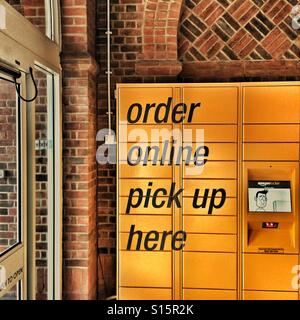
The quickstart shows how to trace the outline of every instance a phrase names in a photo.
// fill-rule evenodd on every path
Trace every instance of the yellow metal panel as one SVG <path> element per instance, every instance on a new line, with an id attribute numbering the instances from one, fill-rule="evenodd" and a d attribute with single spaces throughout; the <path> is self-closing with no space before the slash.
<path id="1" fill-rule="evenodd" d="M 201 103 L 201 108 L 196 110 L 193 119 L 193 123 L 202 123 L 209 124 L 207 123 L 220 124 L 233 124 L 237 123 L 237 114 L 238 92 L 238 87 L 201 87 L 197 88 L 183 88 L 184 100 L 189 106 L 192 103 Z"/>
<path id="2" fill-rule="evenodd" d="M 172 254 L 168 252 L 141 252 L 123 251 L 119 253 L 120 261 L 120 266 L 119 270 L 120 274 L 120 278 L 119 287 L 128 287 L 171 288 L 172 284 Z"/>
<path id="3" fill-rule="evenodd" d="M 142 88 L 138 86 L 134 88 L 123 88 L 120 90 L 119 103 L 123 107 L 119 108 L 120 115 L 119 116 L 121 121 L 127 122 L 127 114 L 129 109 L 132 105 L 137 103 L 141 104 L 143 111 L 140 121 L 136 123 L 143 124 L 143 119 L 145 114 L 146 104 L 156 104 L 156 106 L 162 103 L 166 103 L 168 100 L 168 98 L 173 96 L 173 91 L 172 87 L 164 88 L 156 87 L 155 90 L 152 88 Z M 147 123 L 150 124 L 155 123 L 154 119 L 154 115 L 156 108 L 152 107 L 150 110 Z M 132 116 L 133 120 L 137 115 L 137 110 L 135 107 L 135 112 L 133 112 Z M 170 111 L 168 123 L 171 123 L 172 119 L 172 115 Z"/>
<path id="4" fill-rule="evenodd" d="M 133 215 L 171 215 L 172 213 L 172 208 L 168 208 L 166 207 L 158 209 L 153 207 L 151 199 L 150 198 L 149 205 L 149 206 L 145 208 L 144 205 L 142 205 L 136 208 L 131 208 L 130 210 L 130 214 Z M 128 201 L 128 196 L 126 197 L 119 197 L 119 214 L 125 214 L 126 212 L 127 205 Z M 163 197 L 158 199 L 161 201 L 161 200 L 168 201 L 168 198 Z M 134 198 L 134 201 L 138 200 Z"/>
<path id="5" fill-rule="evenodd" d="M 139 160 L 139 164 L 143 164 L 147 158 L 150 166 L 152 161 L 157 157 L 158 161 L 162 159 L 164 152 L 165 144 L 157 142 L 142 143 L 138 142 L 133 143 L 119 143 L 119 160 L 123 162 L 123 163 L 127 163 L 128 157 L 131 151 L 131 157 L 130 161 L 134 164 Z M 166 157 L 165 155 L 166 164 L 170 157 L 172 147 L 171 143 L 168 143 L 166 149 Z M 148 150 L 149 149 L 149 156 L 146 157 Z M 156 164 L 160 166 L 160 161 Z M 139 152 L 141 152 L 140 159 L 139 156 Z M 150 150 L 149 148 L 151 148 L 151 152 Z"/>
<path id="6" fill-rule="evenodd" d="M 203 172 L 199 175 L 196 176 L 197 178 L 206 179 L 236 179 L 237 177 L 237 163 L 235 162 L 218 162 L 208 161 L 203 169 Z M 184 178 L 186 179 L 187 178 L 194 179 L 195 175 L 189 175 L 188 171 L 186 171 L 184 167 L 183 169 L 184 173 Z M 192 165 L 191 168 L 193 167 Z"/>
<path id="7" fill-rule="evenodd" d="M 184 292 L 184 300 L 237 300 L 237 292 L 233 290 L 210 290 L 190 289 L 185 289 Z"/>
<path id="8" fill-rule="evenodd" d="M 162 142 L 166 140 L 173 140 L 171 139 L 165 139 L 170 136 L 166 133 L 170 131 L 170 134 L 172 134 L 171 130 L 173 129 L 172 125 L 168 125 L 166 124 L 162 125 L 148 124 L 138 125 L 119 125 L 119 143 L 126 142 L 142 142 L 146 143 L 157 142 Z M 158 135 L 159 132 L 163 136 Z"/>
<path id="9" fill-rule="evenodd" d="M 119 299 L 122 300 L 172 300 L 172 291 L 171 289 L 149 288 L 120 288 L 119 295 Z"/>
<path id="10" fill-rule="evenodd" d="M 244 121 L 247 123 L 299 123 L 300 115 L 300 86 L 267 86 L 260 87 L 256 86 L 244 88 Z"/>
<path id="11" fill-rule="evenodd" d="M 221 235 L 211 234 L 188 234 L 186 244 L 184 250 L 187 251 L 195 251 L 218 252 L 237 252 L 237 236 L 233 235 L 225 235 L 219 234 Z"/>
<path id="12" fill-rule="evenodd" d="M 299 142 L 299 129 L 300 129 L 299 125 L 292 125 L 294 124 L 286 125 L 279 124 L 277 125 L 244 125 L 244 142 Z"/>
<path id="13" fill-rule="evenodd" d="M 134 177 L 138 179 L 139 178 L 145 178 L 149 179 L 149 177 L 154 178 L 171 178 L 172 176 L 172 166 L 144 166 L 140 165 L 136 166 L 130 166 L 126 164 L 122 164 L 119 166 L 119 170 L 120 178 L 130 178 Z"/>
<path id="14" fill-rule="evenodd" d="M 298 255 L 288 255 L 254 254 L 244 254 L 244 278 L 245 284 L 244 286 L 245 290 L 249 290 L 292 291 L 298 291 L 292 288 L 292 280 L 295 275 L 292 274 L 292 268 L 296 265 L 298 265 Z"/>
<path id="15" fill-rule="evenodd" d="M 224 234 L 235 234 L 237 231 L 237 222 L 236 217 L 230 217 L 216 216 L 210 215 L 212 216 L 184 216 L 184 228 L 187 232 L 196 233 L 208 233 L 217 234 L 219 233 Z"/>
<path id="16" fill-rule="evenodd" d="M 188 180 L 184 180 L 184 195 L 193 197 L 195 194 L 195 190 L 200 188 L 202 196 L 205 192 L 205 189 L 210 189 L 210 196 L 213 189 L 220 189 L 222 188 L 226 190 L 226 196 L 229 197 L 236 197 L 237 195 L 237 182 L 234 180 L 214 180 L 194 179 L 190 179 Z"/>
<path id="17" fill-rule="evenodd" d="M 298 293 L 296 292 L 286 292 L 266 291 L 245 291 L 244 294 L 244 300 L 298 300 Z"/>
<path id="18" fill-rule="evenodd" d="M 196 143 L 198 144 L 194 143 L 185 142 L 182 147 L 192 147 L 192 156 L 193 158 L 198 148 L 203 146 L 207 146 L 209 149 L 209 155 L 208 157 L 210 161 L 233 161 L 237 160 L 237 144 L 235 143 Z M 183 155 L 183 159 L 186 160 L 188 156 L 188 152 L 184 150 Z M 200 150 L 200 154 L 203 154 L 204 150 Z"/>
<path id="19" fill-rule="evenodd" d="M 190 288 L 219 289 L 231 289 L 236 290 L 237 268 L 237 263 L 236 254 L 226 253 L 198 253 L 184 252 L 184 288 L 186 289 Z"/>
<path id="20" fill-rule="evenodd" d="M 132 225 L 135 225 L 135 230 L 139 230 L 144 232 L 155 231 L 161 232 L 162 231 L 170 231 L 172 228 L 172 221 L 171 217 L 167 216 L 160 216 L 156 215 L 152 216 L 148 216 L 142 215 L 136 216 L 129 214 L 131 215 L 121 215 L 119 219 L 119 228 L 120 232 L 129 232 Z"/>
<path id="21" fill-rule="evenodd" d="M 186 124 L 182 127 L 186 130 L 192 130 L 191 135 L 189 131 L 187 131 L 184 135 L 184 141 L 187 142 L 193 142 L 197 141 L 196 139 L 196 135 L 197 131 L 195 130 L 203 130 L 204 132 L 204 141 L 208 143 L 215 142 L 237 142 L 237 125 L 216 125 L 190 124 Z"/>
<path id="22" fill-rule="evenodd" d="M 143 190 L 144 194 L 146 194 L 147 189 L 150 188 L 152 189 L 152 195 L 157 189 L 161 188 L 165 188 L 168 193 L 170 189 L 172 184 L 172 180 L 170 179 L 154 179 L 150 178 L 146 180 L 147 179 L 137 179 L 131 178 L 133 179 L 120 179 L 120 185 L 119 183 L 120 189 L 120 196 L 124 197 L 128 197 L 129 193 L 130 195 L 130 190 L 133 189 L 139 188 Z M 152 187 L 148 187 L 149 183 L 150 182 L 154 183 Z"/>
<path id="23" fill-rule="evenodd" d="M 271 161 L 279 161 L 277 160 L 286 161 L 295 161 L 299 160 L 299 143 L 245 143 L 244 146 L 244 160 L 248 161 L 252 161 L 254 160 L 258 161 L 262 160 Z"/>
<path id="24" fill-rule="evenodd" d="M 237 212 L 237 199 L 231 198 L 227 198 L 225 203 L 223 207 L 217 210 L 215 210 L 213 214 L 218 216 L 220 215 L 235 216 Z M 184 210 L 183 214 L 186 215 L 194 215 L 192 214 L 199 215 L 207 215 L 208 213 L 208 209 L 206 208 L 201 208 L 197 209 L 193 207 L 193 198 L 184 198 Z"/>

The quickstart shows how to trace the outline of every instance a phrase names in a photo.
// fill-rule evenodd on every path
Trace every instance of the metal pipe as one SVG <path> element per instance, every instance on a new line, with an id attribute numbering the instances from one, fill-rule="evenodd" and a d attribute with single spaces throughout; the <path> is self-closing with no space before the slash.
<path id="1" fill-rule="evenodd" d="M 111 101 L 111 73 L 112 75 L 111 68 L 111 52 L 110 48 L 111 44 L 111 35 L 112 33 L 110 27 L 110 0 L 107 0 L 107 29 L 106 33 L 107 37 L 107 72 L 106 70 L 107 78 L 107 86 L 108 86 L 107 90 L 108 96 L 107 95 L 108 105 L 108 113 L 107 111 L 108 117 L 109 135 L 111 135 L 112 124 L 112 120 Z"/>

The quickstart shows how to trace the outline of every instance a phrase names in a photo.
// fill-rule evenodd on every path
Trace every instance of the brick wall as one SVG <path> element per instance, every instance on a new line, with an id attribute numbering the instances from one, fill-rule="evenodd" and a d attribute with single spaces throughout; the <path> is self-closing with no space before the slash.
<path id="1" fill-rule="evenodd" d="M 96 147 L 95 143 L 96 123 L 96 83 L 97 65 L 94 58 L 95 36 L 94 38 L 95 27 L 94 12 L 95 4 L 94 0 L 63 0 L 62 5 L 62 22 L 63 44 L 62 64 L 63 70 L 63 119 L 64 149 L 63 153 L 64 169 L 64 237 L 63 241 L 64 249 L 64 283 L 63 290 L 65 299 L 95 299 L 97 295 L 97 265 L 96 242 L 96 184 L 97 180 L 96 171 Z"/>
<path id="2" fill-rule="evenodd" d="M 299 65 L 300 51 L 299 47 L 300 43 L 299 32 L 292 27 L 292 8 L 299 2 L 295 0 L 242 0 L 230 1 L 226 0 L 210 1 L 185 0 L 183 4 L 179 30 L 178 44 L 179 58 L 183 63 L 183 69 L 182 76 L 188 80 L 195 78 L 209 79 L 216 75 L 219 79 L 238 78 L 250 78 L 259 77 L 268 79 L 276 79 L 296 76 L 300 76 Z"/>

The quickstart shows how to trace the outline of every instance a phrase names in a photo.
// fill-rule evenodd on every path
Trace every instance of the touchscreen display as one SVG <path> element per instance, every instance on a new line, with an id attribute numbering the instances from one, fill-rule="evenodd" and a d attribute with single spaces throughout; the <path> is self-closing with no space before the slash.
<path id="1" fill-rule="evenodd" d="M 292 213 L 291 198 L 291 190 L 290 181 L 249 181 L 248 186 L 248 192 L 249 212 L 253 212 L 262 213 L 264 212 L 269 213 Z"/>

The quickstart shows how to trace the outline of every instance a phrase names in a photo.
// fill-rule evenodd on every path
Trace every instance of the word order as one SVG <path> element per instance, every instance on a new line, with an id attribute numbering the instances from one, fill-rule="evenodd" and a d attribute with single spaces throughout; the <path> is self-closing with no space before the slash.
<path id="1" fill-rule="evenodd" d="M 129 108 L 127 115 L 127 119 L 128 123 L 133 124 L 137 123 L 141 121 L 144 123 L 154 122 L 158 124 L 168 123 L 171 114 L 173 124 L 178 124 L 184 122 L 187 115 L 187 122 L 192 122 L 193 117 L 195 110 L 201 107 L 201 103 L 192 103 L 188 113 L 188 106 L 184 103 L 179 103 L 173 107 L 173 98 L 169 96 L 167 103 L 161 103 L 157 105 L 156 103 L 150 103 L 146 104 L 145 109 L 141 104 L 137 103 L 132 104 Z M 154 114 L 150 113 L 153 108 Z M 150 118 L 153 117 L 153 119 Z"/>
<path id="2" fill-rule="evenodd" d="M 169 193 L 165 188 L 158 188 L 152 193 L 153 182 L 149 182 L 148 187 L 144 195 L 143 189 L 139 188 L 131 188 L 128 199 L 126 211 L 126 214 L 130 214 L 131 208 L 137 208 L 141 206 L 148 208 L 151 202 L 153 208 L 157 209 L 165 207 L 170 208 L 172 207 L 173 203 L 178 207 L 176 208 L 181 208 L 180 194 L 181 195 L 185 189 L 180 189 L 176 191 L 176 183 L 172 182 Z M 213 210 L 222 208 L 224 206 L 226 199 L 226 189 L 213 189 L 210 196 L 210 189 L 205 189 L 203 196 L 200 189 L 196 189 L 194 194 L 193 203 L 193 207 L 197 209 L 203 208 L 204 209 L 208 207 L 208 213 L 209 215 L 213 214 Z M 160 198 L 168 196 L 168 201 Z"/>

